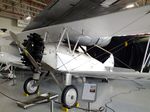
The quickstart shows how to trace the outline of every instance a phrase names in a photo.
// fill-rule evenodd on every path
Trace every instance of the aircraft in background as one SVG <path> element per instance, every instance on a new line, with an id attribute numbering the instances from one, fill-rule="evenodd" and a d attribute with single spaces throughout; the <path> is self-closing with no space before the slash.
<path id="1" fill-rule="evenodd" d="M 24 91 L 28 94 L 34 94 L 38 91 L 40 83 L 42 79 L 41 78 L 50 74 L 55 81 L 62 90 L 62 94 L 61 98 L 62 103 L 65 107 L 69 108 L 73 107 L 77 103 L 78 95 L 77 89 L 73 86 L 71 82 L 72 80 L 72 76 L 87 77 L 103 78 L 112 79 L 117 79 L 148 80 L 150 77 L 148 73 L 130 72 L 117 72 L 113 71 L 114 63 L 114 55 L 102 48 L 103 46 L 107 46 L 111 40 L 112 36 L 145 34 L 149 35 L 148 34 L 150 30 L 150 24 L 149 22 L 150 16 L 149 12 L 150 6 L 146 6 L 139 8 L 130 10 L 93 18 L 61 24 L 55 25 L 33 30 L 22 32 L 16 35 L 12 32 L 9 33 L 13 39 L 9 45 L 10 47 L 15 46 L 16 51 L 12 53 L 21 54 L 18 58 L 21 58 L 23 64 L 30 68 L 33 72 L 33 76 L 25 81 L 24 86 Z M 101 49 L 110 54 L 110 57 L 103 63 L 91 57 L 87 52 L 82 46 L 90 46 L 93 45 Z M 65 84 L 65 88 L 61 85 L 55 76 L 56 74 L 65 75 L 66 77 Z M 147 54 L 144 59 L 144 66 L 147 59 Z M 5 37 L 2 39 L 12 39 L 9 37 Z M 79 48 L 84 52 L 79 52 L 78 49 Z M 3 52 L 4 55 L 7 52 Z"/>
<path id="2" fill-rule="evenodd" d="M 4 75 L 7 78 L 14 78 L 16 77 L 13 71 L 14 71 L 15 67 L 21 68 L 23 69 L 27 69 L 27 67 L 23 65 L 21 61 L 20 61 L 21 59 L 20 54 L 19 54 L 17 46 L 14 46 L 11 39 L 1 37 L 0 40 L 0 64 L 1 62 L 0 66 L 0 70 L 2 78 Z M 4 71 L 5 75 L 3 73 Z"/>

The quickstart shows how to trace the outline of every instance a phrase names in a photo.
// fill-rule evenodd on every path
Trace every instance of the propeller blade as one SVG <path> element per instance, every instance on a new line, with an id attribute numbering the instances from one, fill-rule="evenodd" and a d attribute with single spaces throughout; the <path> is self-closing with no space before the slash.
<path id="1" fill-rule="evenodd" d="M 11 32 L 9 32 L 11 37 L 12 37 L 15 42 L 17 46 L 18 47 L 22 50 L 25 55 L 30 61 L 35 68 L 35 69 L 39 71 L 40 69 L 39 65 L 38 64 L 35 60 L 30 54 L 24 47 L 18 39 L 16 34 L 10 31 Z"/>

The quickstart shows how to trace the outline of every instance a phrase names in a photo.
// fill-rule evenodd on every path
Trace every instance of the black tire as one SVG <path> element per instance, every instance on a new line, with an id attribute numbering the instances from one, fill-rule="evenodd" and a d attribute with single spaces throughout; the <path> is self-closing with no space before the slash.
<path id="1" fill-rule="evenodd" d="M 102 79 L 103 84 L 104 83 L 108 83 L 108 79 Z"/>
<path id="2" fill-rule="evenodd" d="M 32 91 L 32 92 L 28 90 L 28 87 L 27 87 L 30 82 L 31 84 L 31 80 L 33 83 L 33 81 L 37 81 L 35 80 L 31 77 L 27 79 L 24 83 L 24 84 L 23 88 L 25 93 L 29 95 L 32 95 L 37 93 L 39 89 L 39 85 L 38 84 L 34 91 Z"/>
<path id="3" fill-rule="evenodd" d="M 63 106 L 64 107 L 69 109 L 76 106 L 78 99 L 78 92 L 75 86 L 71 85 L 67 86 L 66 86 L 63 91 L 61 97 L 61 102 Z M 67 93 L 72 89 L 76 92 L 76 96 L 75 100 L 76 100 L 72 105 L 68 105 L 66 101 L 66 97 Z"/>

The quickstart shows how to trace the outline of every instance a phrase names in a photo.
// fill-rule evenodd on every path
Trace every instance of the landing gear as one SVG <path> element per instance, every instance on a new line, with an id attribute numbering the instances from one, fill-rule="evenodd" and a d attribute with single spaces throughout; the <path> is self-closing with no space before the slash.
<path id="1" fill-rule="evenodd" d="M 32 95 L 37 93 L 39 89 L 39 85 L 35 84 L 38 82 L 36 80 L 31 77 L 32 78 L 28 78 L 25 82 L 23 88 L 25 93 L 29 95 Z"/>
<path id="2" fill-rule="evenodd" d="M 69 109 L 76 106 L 78 98 L 78 92 L 75 86 L 71 85 L 67 86 L 66 86 L 62 93 L 61 100 L 62 104 L 64 107 Z"/>

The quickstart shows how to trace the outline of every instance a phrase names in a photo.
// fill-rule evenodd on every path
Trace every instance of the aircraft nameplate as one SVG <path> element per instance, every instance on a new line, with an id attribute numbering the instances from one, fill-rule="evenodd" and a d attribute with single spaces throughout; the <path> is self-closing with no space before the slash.
<path id="1" fill-rule="evenodd" d="M 84 83 L 83 91 L 82 96 L 82 100 L 89 101 L 90 102 L 94 102 L 96 100 L 97 86 L 96 84 L 86 83 Z"/>

